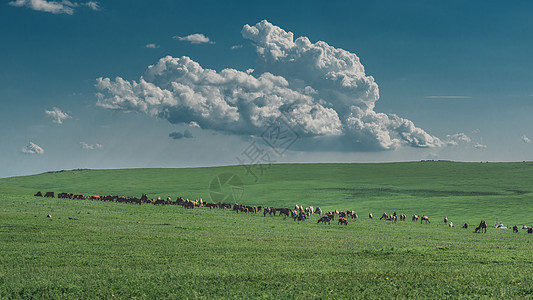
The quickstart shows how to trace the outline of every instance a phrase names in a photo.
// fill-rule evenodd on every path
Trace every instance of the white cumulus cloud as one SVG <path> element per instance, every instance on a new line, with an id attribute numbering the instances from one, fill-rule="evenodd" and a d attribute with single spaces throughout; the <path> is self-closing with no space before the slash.
<path id="1" fill-rule="evenodd" d="M 375 103 L 379 98 L 379 88 L 372 76 L 368 75 L 356 54 L 331 46 L 321 41 L 313 43 L 306 37 L 300 37 L 294 40 L 293 34 L 264 20 L 253 26 L 245 25 L 241 32 L 243 37 L 252 41 L 262 62 L 255 68 L 245 72 L 229 68 L 218 71 L 204 68 L 197 62 L 185 56 L 177 58 L 169 56 L 162 58 L 155 64 L 150 66 L 138 80 L 129 81 L 122 78 L 98 78 L 96 83 L 99 107 L 123 111 L 136 111 L 166 119 L 172 123 L 196 124 L 203 129 L 211 129 L 235 134 L 259 135 L 275 120 L 284 113 L 290 125 L 301 130 L 301 136 L 316 144 L 328 144 L 330 148 L 352 151 L 367 150 L 389 150 L 405 145 L 415 147 L 437 147 L 445 145 L 440 139 L 415 126 L 413 122 L 393 114 L 374 112 Z"/>
<path id="2" fill-rule="evenodd" d="M 62 112 L 59 108 L 53 107 L 52 110 L 45 110 L 45 114 L 53 120 L 51 121 L 57 124 L 62 124 L 63 120 L 70 118 L 72 117 L 67 114 L 67 113 Z"/>
<path id="3" fill-rule="evenodd" d="M 103 147 L 102 145 L 97 143 L 95 144 L 89 144 L 85 142 L 80 142 L 82 149 L 89 150 L 101 149 Z"/>
<path id="4" fill-rule="evenodd" d="M 530 138 L 529 138 L 525 135 L 524 134 L 521 138 L 523 142 L 527 144 L 531 144 L 532 142 Z"/>
<path id="5" fill-rule="evenodd" d="M 189 42 L 193 44 L 198 44 L 205 43 L 212 44 L 216 43 L 212 41 L 208 37 L 203 34 L 199 33 L 195 33 L 197 34 L 191 34 L 187 36 L 183 37 L 179 36 L 174 36 L 173 38 L 181 41 L 185 41 Z"/>
<path id="6" fill-rule="evenodd" d="M 17 0 L 9 2 L 10 5 L 18 7 L 26 7 L 34 10 L 39 11 L 47 12 L 55 14 L 67 14 L 72 15 L 74 12 L 74 8 L 82 6 L 85 6 L 93 10 L 100 10 L 99 4 L 95 1 L 91 1 L 82 3 L 76 2 L 72 2 L 67 0 L 59 1 L 33 0 Z"/>
<path id="7" fill-rule="evenodd" d="M 24 153 L 31 154 L 43 154 L 45 150 L 36 144 L 30 141 L 29 144 L 23 147 L 22 147 L 21 151 Z"/>

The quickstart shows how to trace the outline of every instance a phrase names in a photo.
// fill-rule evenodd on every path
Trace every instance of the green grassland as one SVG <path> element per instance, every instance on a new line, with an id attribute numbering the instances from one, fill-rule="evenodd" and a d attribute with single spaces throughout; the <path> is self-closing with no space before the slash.
<path id="1" fill-rule="evenodd" d="M 509 225 L 532 224 L 533 163 L 488 163 L 412 162 L 383 164 L 278 164 L 255 170 L 257 177 L 247 174 L 244 166 L 180 169 L 78 170 L 0 179 L 0 298 L 72 299 L 251 298 L 332 298 L 368 299 L 373 298 L 482 298 L 515 299 L 533 298 L 533 236 L 522 230 L 515 234 L 510 230 L 488 228 L 487 234 L 474 234 L 472 229 L 449 228 L 441 221 L 445 215 L 458 226 L 464 223 L 475 225 L 483 218 L 491 225 L 498 219 Z M 348 225 L 316 225 L 317 215 L 305 222 L 298 223 L 289 218 L 238 214 L 228 210 L 200 208 L 190 210 L 177 206 L 135 205 L 109 202 L 33 197 L 36 191 L 70 192 L 83 194 L 138 196 L 145 193 L 152 197 L 180 196 L 210 201 L 210 182 L 222 173 L 237 174 L 243 182 L 241 203 L 289 208 L 297 204 L 320 206 L 324 209 L 352 209 L 359 213 L 360 221 L 349 221 Z M 368 211 L 378 216 L 384 211 L 408 214 L 408 221 L 395 223 L 367 219 Z M 427 225 L 409 221 L 413 213 L 428 215 L 433 222 Z"/>

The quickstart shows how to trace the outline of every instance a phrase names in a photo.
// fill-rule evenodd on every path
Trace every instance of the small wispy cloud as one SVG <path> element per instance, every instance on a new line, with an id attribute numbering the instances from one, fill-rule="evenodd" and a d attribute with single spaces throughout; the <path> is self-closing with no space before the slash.
<path id="1" fill-rule="evenodd" d="M 243 48 L 243 45 L 235 45 L 231 46 L 231 49 L 234 50 Z"/>
<path id="2" fill-rule="evenodd" d="M 51 121 L 57 124 L 62 124 L 63 120 L 70 118 L 72 117 L 68 115 L 68 114 L 61 111 L 61 109 L 54 107 L 53 106 L 52 110 L 45 110 L 45 114 L 53 120 Z"/>
<path id="3" fill-rule="evenodd" d="M 468 99 L 472 98 L 471 96 L 467 96 L 453 95 L 433 95 L 429 96 L 425 96 L 426 99 Z"/>
<path id="4" fill-rule="evenodd" d="M 187 129 L 182 133 L 180 132 L 171 132 L 168 136 L 174 139 L 191 138 L 193 138 L 193 136 L 191 132 Z"/>
<path id="5" fill-rule="evenodd" d="M 103 147 L 102 145 L 97 143 L 95 144 L 89 144 L 84 142 L 80 142 L 82 149 L 89 150 L 101 149 Z"/>
<path id="6" fill-rule="evenodd" d="M 211 41 L 209 37 L 205 36 L 206 35 L 199 33 L 195 33 L 197 34 L 191 34 L 187 36 L 183 37 L 179 36 L 174 36 L 173 38 L 181 41 L 185 41 L 189 42 L 193 44 L 199 44 L 204 43 L 211 44 L 215 44 L 215 42 Z"/>
<path id="7" fill-rule="evenodd" d="M 532 142 L 532 140 L 525 135 L 524 134 L 521 138 L 523 142 L 527 144 L 531 144 Z"/>
<path id="8" fill-rule="evenodd" d="M 468 143 L 471 142 L 471 138 L 469 137 L 464 133 L 455 133 L 457 134 L 449 135 L 451 134 L 446 135 L 447 141 L 446 141 L 448 145 L 456 146 L 460 142 L 464 142 Z"/>
<path id="9" fill-rule="evenodd" d="M 29 144 L 23 147 L 22 147 L 21 151 L 24 153 L 29 154 L 43 154 L 45 150 L 36 144 L 30 141 Z"/>
<path id="10" fill-rule="evenodd" d="M 150 44 L 146 44 L 145 47 L 147 48 L 156 49 L 160 47 L 160 45 L 157 45 L 153 43 L 148 43 Z"/>
<path id="11" fill-rule="evenodd" d="M 72 2 L 67 0 L 57 1 L 35 0 L 16 0 L 8 3 L 9 5 L 17 7 L 26 7 L 36 11 L 40 11 L 47 12 L 55 14 L 65 14 L 74 15 L 74 8 L 85 6 L 91 9 L 97 11 L 101 9 L 98 2 L 94 1 L 84 2 L 86 3 Z"/>
<path id="12" fill-rule="evenodd" d="M 474 148 L 479 149 L 483 149 L 481 150 L 486 149 L 488 148 L 487 145 L 482 144 L 478 143 L 474 145 Z"/>

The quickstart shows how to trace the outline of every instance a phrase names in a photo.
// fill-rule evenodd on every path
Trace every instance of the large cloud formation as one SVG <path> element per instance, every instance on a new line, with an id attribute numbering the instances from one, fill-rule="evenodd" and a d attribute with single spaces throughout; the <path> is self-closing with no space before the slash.
<path id="1" fill-rule="evenodd" d="M 243 37 L 253 42 L 262 62 L 254 71 L 244 72 L 232 69 L 224 69 L 219 72 L 203 68 L 196 62 L 187 57 L 176 58 L 168 56 L 160 59 L 158 63 L 150 66 L 138 81 L 128 81 L 118 76 L 115 80 L 98 77 L 96 86 L 100 91 L 97 95 L 99 105 L 109 109 L 141 112 L 166 119 L 172 123 L 196 123 L 202 128 L 243 135 L 258 135 L 283 113 L 290 125 L 299 128 L 302 136 L 315 145 L 329 144 L 331 149 L 355 151 L 368 150 L 391 150 L 403 145 L 418 147 L 438 147 L 446 143 L 415 126 L 411 121 L 392 114 L 374 112 L 375 103 L 379 98 L 379 89 L 373 77 L 367 75 L 357 55 L 342 49 L 335 48 L 321 41 L 312 44 L 307 37 L 300 37 L 295 40 L 292 34 L 264 20 L 253 26 L 245 25 L 241 32 Z"/>

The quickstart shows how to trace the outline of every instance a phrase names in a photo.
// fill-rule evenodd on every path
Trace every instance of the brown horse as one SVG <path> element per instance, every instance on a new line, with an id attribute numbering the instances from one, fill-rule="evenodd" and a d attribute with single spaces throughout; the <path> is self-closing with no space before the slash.
<path id="1" fill-rule="evenodd" d="M 419 215 L 415 214 L 412 216 L 412 221 L 415 222 L 413 221 L 418 221 L 420 217 Z"/>
<path id="2" fill-rule="evenodd" d="M 344 217 L 340 217 L 338 220 L 338 224 L 345 225 L 347 225 L 347 219 Z"/>
<path id="3" fill-rule="evenodd" d="M 482 219 L 478 227 L 477 226 L 475 230 L 476 234 L 478 232 L 485 232 L 486 234 L 487 223 L 483 220 Z"/>
<path id="4" fill-rule="evenodd" d="M 423 221 L 426 221 L 426 224 L 431 223 L 428 217 L 429 216 L 422 216 L 421 221 L 421 225 Z"/>

